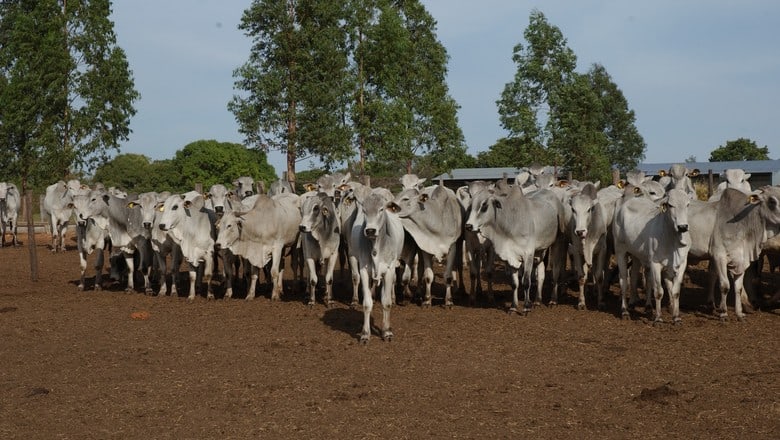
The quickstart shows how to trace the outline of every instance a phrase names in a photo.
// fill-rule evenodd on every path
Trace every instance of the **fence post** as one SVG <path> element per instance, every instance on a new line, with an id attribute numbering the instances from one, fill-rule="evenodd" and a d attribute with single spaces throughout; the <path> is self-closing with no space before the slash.
<path id="1" fill-rule="evenodd" d="M 708 185 L 707 190 L 708 198 L 712 196 L 713 192 L 714 178 L 712 169 L 708 169 Z"/>
<path id="2" fill-rule="evenodd" d="M 38 281 L 38 262 L 36 250 L 35 235 L 35 226 L 33 222 L 32 207 L 33 194 L 31 190 L 27 189 L 25 192 L 25 218 L 27 223 L 28 235 L 27 241 L 28 245 L 30 264 L 30 269 L 31 279 L 34 283 Z"/>

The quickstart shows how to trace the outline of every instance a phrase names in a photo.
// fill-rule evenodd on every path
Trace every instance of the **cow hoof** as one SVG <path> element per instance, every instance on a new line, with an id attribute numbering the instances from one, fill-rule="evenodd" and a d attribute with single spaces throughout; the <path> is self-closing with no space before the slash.
<path id="1" fill-rule="evenodd" d="M 388 330 L 383 333 L 383 340 L 387 342 L 391 342 L 394 336 L 392 332 Z"/>
<path id="2" fill-rule="evenodd" d="M 663 319 L 659 318 L 658 318 L 653 321 L 653 326 L 657 326 L 662 324 L 664 323 Z"/>
<path id="3" fill-rule="evenodd" d="M 679 317 L 675 317 L 673 321 L 673 325 L 677 326 L 681 326 L 682 324 L 682 319 Z"/>
<path id="4" fill-rule="evenodd" d="M 577 307 L 578 309 L 578 310 L 582 311 L 586 310 L 586 305 L 584 303 L 580 303 L 580 305 L 579 303 Z"/>
<path id="5" fill-rule="evenodd" d="M 422 307 L 427 309 L 431 307 L 431 301 L 429 300 L 422 302 L 421 307 Z"/>
<path id="6" fill-rule="evenodd" d="M 102 291 L 102 286 L 99 284 L 97 284 L 94 286 L 94 290 L 97 291 Z"/>
<path id="7" fill-rule="evenodd" d="M 211 293 L 210 292 L 207 296 L 207 300 L 209 300 L 210 301 L 215 299 L 215 296 Z"/>
<path id="8" fill-rule="evenodd" d="M 624 309 L 621 313 L 621 318 L 624 320 L 628 320 L 630 319 L 630 315 L 628 311 Z"/>
<path id="9" fill-rule="evenodd" d="M 255 296 L 253 295 L 246 295 L 248 296 L 244 299 L 247 301 L 251 301 L 255 299 Z"/>
<path id="10" fill-rule="evenodd" d="M 315 304 L 315 302 L 311 301 L 310 300 L 307 304 L 307 305 L 309 308 L 313 308 Z"/>
<path id="11" fill-rule="evenodd" d="M 195 298 L 195 296 L 190 296 L 186 299 L 188 299 L 188 302 L 194 302 Z"/>
<path id="12" fill-rule="evenodd" d="M 359 303 L 355 302 L 351 302 L 353 303 L 350 303 L 350 309 L 355 310 L 357 310 L 359 307 L 360 306 Z"/>
<path id="13" fill-rule="evenodd" d="M 145 290 L 145 294 L 148 295 L 153 295 L 154 292 L 153 291 L 151 288 L 146 288 Z"/>
<path id="14" fill-rule="evenodd" d="M 445 304 L 445 308 L 449 309 L 450 311 L 453 308 L 454 304 L 452 301 L 450 301 Z"/>
<path id="15" fill-rule="evenodd" d="M 507 313 L 511 315 L 516 313 L 517 312 L 517 308 L 515 307 L 510 307 Z"/>
<path id="16" fill-rule="evenodd" d="M 724 322 L 724 323 L 728 321 L 728 317 L 727 314 L 723 313 L 721 313 L 720 312 L 719 317 L 720 322 Z"/>
<path id="17" fill-rule="evenodd" d="M 367 344 L 369 341 L 370 336 L 365 334 L 361 334 L 360 339 L 361 340 L 359 340 L 362 345 L 367 345 Z"/>
<path id="18" fill-rule="evenodd" d="M 125 293 L 130 294 L 134 293 L 134 289 L 128 287 L 128 288 L 124 289 Z"/>
<path id="19" fill-rule="evenodd" d="M 521 314 L 523 316 L 528 316 L 531 310 L 530 308 L 524 308 Z"/>
<path id="20" fill-rule="evenodd" d="M 84 291 L 85 287 L 83 284 L 79 284 L 77 287 L 77 290 L 80 291 Z"/>
<path id="21" fill-rule="evenodd" d="M 741 316 L 737 316 L 737 321 L 740 322 L 746 322 L 746 316 L 742 315 Z"/>

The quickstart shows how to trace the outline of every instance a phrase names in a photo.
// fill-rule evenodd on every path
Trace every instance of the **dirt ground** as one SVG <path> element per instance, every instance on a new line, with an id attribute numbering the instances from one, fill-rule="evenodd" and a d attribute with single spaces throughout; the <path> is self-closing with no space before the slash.
<path id="1" fill-rule="evenodd" d="M 78 259 L 71 239 L 67 253 L 51 254 L 46 236 L 38 236 L 39 281 L 30 282 L 28 246 L 0 249 L 3 274 L 0 296 L 0 439 L 123 439 L 452 438 L 724 438 L 777 439 L 780 433 L 780 305 L 751 313 L 745 322 L 719 322 L 704 305 L 704 288 L 687 280 L 682 295 L 683 324 L 654 326 L 640 313 L 621 321 L 616 285 L 612 287 L 607 312 L 576 310 L 576 295 L 570 288 L 557 308 L 537 307 L 527 316 L 506 314 L 509 286 L 499 279 L 497 303 L 470 306 L 461 294 L 452 309 L 443 309 L 440 286 L 433 307 L 426 310 L 413 303 L 392 308 L 393 341 L 384 343 L 376 334 L 366 346 L 358 342 L 363 313 L 348 308 L 351 286 L 337 275 L 336 307 L 305 306 L 304 293 L 289 279 L 281 302 L 272 302 L 266 284 L 255 301 L 166 298 L 124 293 L 120 286 L 106 283 L 104 291 L 77 291 Z M 780 275 L 764 273 L 761 289 L 769 296 L 780 284 Z M 691 280 L 702 282 L 704 270 L 689 269 Z M 382 319 L 375 307 L 374 320 Z"/>

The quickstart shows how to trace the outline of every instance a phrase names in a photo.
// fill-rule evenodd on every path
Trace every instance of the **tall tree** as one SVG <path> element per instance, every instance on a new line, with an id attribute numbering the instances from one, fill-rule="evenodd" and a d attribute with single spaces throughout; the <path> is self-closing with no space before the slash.
<path id="1" fill-rule="evenodd" d="M 645 144 L 634 125 L 635 117 L 621 91 L 613 82 L 603 66 L 595 64 L 587 74 L 576 73 L 576 56 L 568 46 L 561 30 L 550 24 L 539 10 L 533 10 L 530 15 L 529 25 L 523 33 L 528 46 L 519 43 L 514 49 L 513 60 L 518 66 L 513 82 L 506 85 L 497 103 L 501 124 L 509 133 L 509 138 L 520 140 L 513 143 L 518 149 L 517 156 L 542 149 L 547 151 L 546 158 L 556 165 L 566 167 L 579 178 L 602 179 L 608 178 L 610 168 L 615 167 L 625 171 L 635 166 L 644 156 Z M 509 144 L 502 142 L 495 147 L 505 149 Z"/>
<path id="2" fill-rule="evenodd" d="M 309 154 L 317 155 L 326 162 L 344 160 L 351 152 L 351 132 L 346 125 L 346 104 L 349 100 L 350 87 L 345 36 L 341 27 L 344 22 L 344 3 L 336 0 L 255 0 L 244 13 L 239 27 L 254 41 L 248 61 L 234 72 L 235 87 L 247 93 L 243 96 L 235 95 L 227 106 L 235 116 L 248 144 L 264 151 L 275 149 L 286 152 L 287 177 L 291 182 L 295 182 L 295 163 L 299 157 Z"/>
<path id="3" fill-rule="evenodd" d="M 136 113 L 132 103 L 140 97 L 135 89 L 124 51 L 117 46 L 110 14 L 110 0 L 8 0 L 0 3 L 0 100 L 3 104 L 0 113 L 0 147 L 4 151 L 5 169 L 17 174 L 24 187 L 49 180 L 54 176 L 64 178 L 78 169 L 89 168 L 106 159 L 111 150 L 119 151 L 119 142 L 128 139 L 130 118 Z"/>
<path id="4" fill-rule="evenodd" d="M 461 150 L 459 154 L 465 153 L 464 137 L 457 121 L 457 105 L 450 95 L 445 81 L 448 54 L 435 35 L 436 22 L 419 1 L 372 1 L 357 2 L 364 8 L 375 8 L 373 14 L 360 10 L 360 16 L 376 16 L 375 24 L 366 28 L 355 53 L 362 77 L 361 90 L 362 94 L 355 107 L 354 118 L 359 138 L 358 143 L 365 148 L 365 157 L 377 164 L 394 164 L 398 171 L 411 172 L 416 158 L 427 153 L 443 154 L 447 151 Z"/>
<path id="5" fill-rule="evenodd" d="M 711 152 L 709 159 L 710 162 L 719 161 L 734 161 L 757 160 L 769 160 L 769 151 L 768 146 L 758 147 L 755 141 L 745 138 L 740 138 L 736 140 L 727 141 L 725 145 L 720 146 Z"/>

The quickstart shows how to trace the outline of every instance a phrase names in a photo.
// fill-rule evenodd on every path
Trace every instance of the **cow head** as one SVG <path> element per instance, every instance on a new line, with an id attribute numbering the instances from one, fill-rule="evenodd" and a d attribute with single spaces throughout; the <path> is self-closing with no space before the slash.
<path id="1" fill-rule="evenodd" d="M 572 210 L 573 221 L 572 225 L 575 235 L 581 239 L 585 239 L 588 234 L 588 228 L 590 224 L 593 211 L 598 203 L 596 185 L 589 183 L 577 194 L 569 198 L 569 203 Z"/>
<path id="2" fill-rule="evenodd" d="M 690 236 L 688 233 L 688 210 L 691 200 L 686 192 L 678 189 L 672 189 L 667 193 L 666 197 L 662 199 L 659 208 L 666 216 L 678 235 L 679 243 L 685 245 L 690 244 Z"/>

